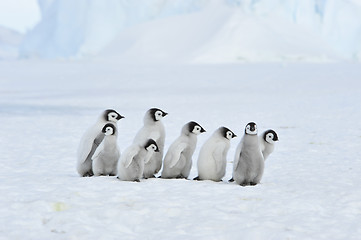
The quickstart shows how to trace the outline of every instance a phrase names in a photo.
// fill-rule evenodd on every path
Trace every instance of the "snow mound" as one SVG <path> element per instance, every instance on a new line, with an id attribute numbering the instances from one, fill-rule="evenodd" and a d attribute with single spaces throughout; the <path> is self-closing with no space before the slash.
<path id="1" fill-rule="evenodd" d="M 361 3 L 355 0 L 294 0 L 290 1 L 274 0 L 250 0 L 246 1 L 234 0 L 164 0 L 114 1 L 80 0 L 75 2 L 65 0 L 44 0 L 39 2 L 42 12 L 42 20 L 26 37 L 20 51 L 22 57 L 63 58 L 96 55 L 104 57 L 113 57 L 120 61 L 135 62 L 174 61 L 202 63 L 217 63 L 247 61 L 318 61 L 361 60 Z"/>

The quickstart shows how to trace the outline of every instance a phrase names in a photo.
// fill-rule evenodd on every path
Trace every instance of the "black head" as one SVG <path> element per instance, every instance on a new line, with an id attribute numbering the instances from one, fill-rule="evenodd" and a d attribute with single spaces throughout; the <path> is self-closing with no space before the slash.
<path id="1" fill-rule="evenodd" d="M 115 125 L 111 123 L 107 123 L 107 125 L 106 123 L 102 129 L 102 132 L 107 135 L 114 135 L 116 131 L 116 129 Z"/>
<path id="2" fill-rule="evenodd" d="M 165 112 L 160 109 L 156 108 L 151 108 L 150 110 L 149 108 L 149 113 L 151 117 L 154 121 L 158 121 L 160 120 L 168 114 L 168 113 Z"/>
<path id="3" fill-rule="evenodd" d="M 267 142 L 272 143 L 270 142 L 274 141 L 272 142 L 277 141 L 279 140 L 278 137 L 277 133 L 274 130 L 270 129 L 266 131 L 265 131 L 263 135 L 263 139 Z"/>
<path id="4" fill-rule="evenodd" d="M 112 109 L 108 109 L 104 111 L 104 116 L 103 114 L 105 121 L 110 121 L 115 122 L 125 117 L 121 115 L 116 111 Z"/>
<path id="5" fill-rule="evenodd" d="M 247 124 L 245 128 L 245 134 L 252 135 L 257 135 L 258 132 L 256 123 L 252 122 L 251 122 Z"/>
<path id="6" fill-rule="evenodd" d="M 220 129 L 222 136 L 230 140 L 231 139 L 238 136 L 235 135 L 237 134 L 235 134 L 229 129 L 225 127 L 221 127 Z"/>
<path id="7" fill-rule="evenodd" d="M 144 147 L 147 151 L 149 147 L 152 147 L 155 152 L 159 152 L 159 149 L 157 144 L 153 139 L 149 139 L 145 145 Z"/>
<path id="8" fill-rule="evenodd" d="M 192 121 L 188 123 L 188 129 L 190 133 L 193 133 L 197 135 L 201 133 L 206 132 L 206 130 L 196 122 Z"/>

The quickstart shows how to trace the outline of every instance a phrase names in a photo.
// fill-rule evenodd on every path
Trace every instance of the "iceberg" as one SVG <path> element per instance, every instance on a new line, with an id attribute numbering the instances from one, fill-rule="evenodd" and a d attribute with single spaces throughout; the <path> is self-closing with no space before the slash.
<path id="1" fill-rule="evenodd" d="M 118 58 L 125 61 L 176 61 L 206 63 L 253 61 L 359 61 L 361 56 L 361 6 L 358 0 L 187 0 L 78 0 L 38 0 L 41 10 L 42 20 L 25 36 L 20 48 L 20 56 L 24 58 L 71 58 L 95 56 Z"/>

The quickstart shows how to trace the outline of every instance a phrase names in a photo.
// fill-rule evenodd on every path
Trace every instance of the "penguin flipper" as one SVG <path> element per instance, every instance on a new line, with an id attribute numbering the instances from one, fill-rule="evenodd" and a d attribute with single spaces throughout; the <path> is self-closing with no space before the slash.
<path id="1" fill-rule="evenodd" d="M 88 155 L 90 156 L 90 154 L 92 155 L 91 158 L 93 160 L 99 157 L 99 155 L 103 150 L 104 148 L 102 144 L 101 144 L 95 148 L 93 154 L 92 152 Z"/>
<path id="2" fill-rule="evenodd" d="M 238 155 L 238 159 L 237 156 L 234 162 L 234 167 L 233 171 L 236 171 L 237 167 L 238 168 L 242 154 L 241 150 Z"/>
<path id="3" fill-rule="evenodd" d="M 265 132 L 263 133 L 259 136 L 259 143 L 260 149 L 264 158 L 265 155 L 266 143 L 266 142 L 262 136 L 266 133 Z"/>
<path id="4" fill-rule="evenodd" d="M 175 149 L 171 156 L 171 158 L 169 168 L 173 168 L 178 162 L 181 158 L 181 154 L 187 146 L 187 144 L 185 143 L 180 143 Z"/>
<path id="5" fill-rule="evenodd" d="M 78 162 L 82 164 L 83 163 L 90 159 L 91 159 L 94 154 L 94 153 L 102 141 L 105 135 L 101 132 L 93 139 L 89 139 L 87 138 L 92 138 L 93 135 L 90 133 L 86 133 L 83 137 L 80 144 L 78 151 Z M 89 140 L 84 140 L 87 139 Z"/>
<path id="6" fill-rule="evenodd" d="M 127 154 L 125 158 L 124 164 L 125 168 L 128 168 L 131 164 L 134 158 L 138 153 L 138 149 L 136 148 L 132 148 Z"/>
<path id="7" fill-rule="evenodd" d="M 97 136 L 93 141 L 90 151 L 86 159 L 91 159 L 100 153 L 98 152 L 100 151 L 97 151 L 99 147 L 99 146 L 103 140 L 105 136 L 105 134 L 101 132 Z"/>
<path id="8" fill-rule="evenodd" d="M 93 146 L 91 147 L 96 147 L 94 146 L 98 147 L 103 140 L 105 136 L 105 134 L 101 132 L 101 133 L 98 134 L 96 138 L 95 138 L 93 142 Z"/>
<path id="9" fill-rule="evenodd" d="M 238 145 L 236 149 L 235 155 L 233 163 L 233 171 L 235 171 L 238 165 L 239 159 L 240 161 L 240 156 L 243 144 L 243 138 L 242 138 L 240 143 Z"/>

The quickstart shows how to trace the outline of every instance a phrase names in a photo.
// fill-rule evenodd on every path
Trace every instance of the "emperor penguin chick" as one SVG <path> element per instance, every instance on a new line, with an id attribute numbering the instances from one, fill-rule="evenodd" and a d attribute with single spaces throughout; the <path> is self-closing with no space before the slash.
<path id="1" fill-rule="evenodd" d="M 139 182 L 143 175 L 144 167 L 145 163 L 149 161 L 151 157 L 154 153 L 159 151 L 158 147 L 156 143 L 153 139 L 149 139 L 146 144 L 142 146 L 137 144 L 133 144 L 126 149 L 123 153 L 118 163 L 118 179 L 125 181 L 135 181 Z"/>
<path id="2" fill-rule="evenodd" d="M 262 177 L 264 169 L 264 159 L 260 147 L 259 142 L 257 126 L 254 122 L 249 122 L 246 126 L 244 135 L 241 141 L 236 150 L 235 158 L 234 160 L 233 177 L 237 184 L 244 186 L 249 185 L 255 185 L 259 183 Z"/>
<path id="3" fill-rule="evenodd" d="M 105 135 L 103 140 L 95 152 L 92 159 L 93 161 L 92 165 L 93 171 L 95 176 L 105 175 L 115 176 L 117 172 L 117 166 L 118 160 L 120 156 L 120 152 L 117 143 L 117 130 L 114 124 L 108 123 L 103 127 L 102 131 Z"/>
<path id="4" fill-rule="evenodd" d="M 259 137 L 260 147 L 265 161 L 267 159 L 270 154 L 274 151 L 275 143 L 275 142 L 279 140 L 278 137 L 277 133 L 273 130 L 271 129 L 262 133 Z"/>
<path id="5" fill-rule="evenodd" d="M 230 140 L 236 136 L 232 131 L 225 127 L 219 127 L 213 134 L 204 144 L 201 148 L 200 151 L 197 164 L 198 170 L 198 177 L 194 178 L 194 180 L 206 180 L 221 181 L 224 176 L 225 176 L 227 159 L 227 154 L 230 147 Z"/>
<path id="6" fill-rule="evenodd" d="M 143 175 L 144 173 L 144 178 L 148 178 L 155 177 L 154 175 L 158 173 L 162 166 L 162 161 L 164 148 L 165 136 L 165 129 L 161 119 L 167 115 L 167 113 L 157 108 L 150 108 L 146 113 L 143 120 L 144 121 L 144 125 L 138 132 L 134 139 L 133 143 L 144 146 L 149 139 L 153 139 L 157 144 L 159 152 L 154 152 L 150 159 L 145 165 Z"/>
<path id="7" fill-rule="evenodd" d="M 197 135 L 206 131 L 197 123 L 192 121 L 183 126 L 181 131 L 181 135 L 171 144 L 166 154 L 164 159 L 163 168 L 161 176 L 163 178 L 188 178 L 192 165 L 192 156 L 195 150 L 197 142 Z"/>
<path id="8" fill-rule="evenodd" d="M 124 117 L 114 110 L 112 109 L 107 109 L 101 114 L 96 123 L 87 130 L 82 137 L 78 148 L 77 155 L 77 170 L 80 176 L 84 177 L 93 175 L 92 164 L 92 158 L 94 153 L 105 136 L 102 130 L 105 124 L 112 123 L 116 126 L 117 121 Z"/>

